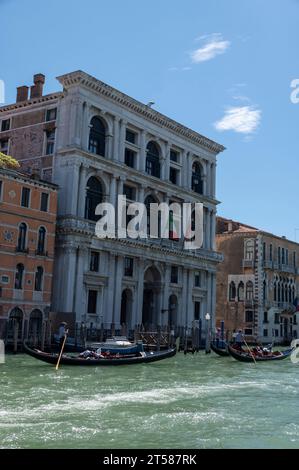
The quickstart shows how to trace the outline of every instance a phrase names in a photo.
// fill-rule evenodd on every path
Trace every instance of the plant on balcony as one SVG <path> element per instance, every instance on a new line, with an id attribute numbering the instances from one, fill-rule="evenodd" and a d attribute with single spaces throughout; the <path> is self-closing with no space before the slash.
<path id="1" fill-rule="evenodd" d="M 12 157 L 0 152 L 0 168 L 16 169 L 20 167 L 20 166 L 17 160 Z"/>

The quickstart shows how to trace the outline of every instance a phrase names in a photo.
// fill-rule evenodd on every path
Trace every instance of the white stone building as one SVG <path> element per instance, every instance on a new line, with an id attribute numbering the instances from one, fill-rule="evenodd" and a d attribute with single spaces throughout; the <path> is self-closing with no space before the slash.
<path id="1" fill-rule="evenodd" d="M 58 208 L 57 241 L 52 310 L 64 315 L 73 315 L 78 322 L 82 321 L 96 325 L 103 323 L 107 328 L 112 322 L 117 330 L 125 322 L 130 329 L 136 324 L 157 325 L 191 326 L 193 320 L 204 319 L 206 313 L 210 313 L 214 321 L 216 297 L 216 268 L 222 256 L 215 251 L 215 225 L 217 201 L 215 197 L 216 163 L 217 154 L 224 150 L 222 146 L 195 132 L 83 72 L 77 71 L 58 77 L 64 91 L 48 97 L 44 106 L 56 108 L 56 118 L 55 141 L 50 150 L 53 154 L 52 181 L 60 186 Z M 204 206 L 204 245 L 200 250 L 183 250 L 183 241 L 167 240 L 98 239 L 95 235 L 95 218 L 94 209 L 99 202 L 108 201 L 115 204 L 119 194 L 125 194 L 129 200 L 143 202 L 201 202 Z"/>

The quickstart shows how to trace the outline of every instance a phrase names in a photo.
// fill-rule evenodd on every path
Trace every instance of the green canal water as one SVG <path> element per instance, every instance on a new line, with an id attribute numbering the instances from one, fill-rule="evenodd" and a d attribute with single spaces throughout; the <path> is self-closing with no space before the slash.
<path id="1" fill-rule="evenodd" d="M 24 355 L 7 356 L 5 365 L 0 365 L 0 448 L 96 448 L 100 449 L 133 448 L 299 448 L 299 364 L 294 366 L 289 359 L 278 363 L 252 365 L 239 363 L 230 358 L 222 358 L 201 352 L 193 356 L 180 353 L 174 358 L 151 364 L 101 368 L 63 367 L 57 372 L 51 366 Z"/>

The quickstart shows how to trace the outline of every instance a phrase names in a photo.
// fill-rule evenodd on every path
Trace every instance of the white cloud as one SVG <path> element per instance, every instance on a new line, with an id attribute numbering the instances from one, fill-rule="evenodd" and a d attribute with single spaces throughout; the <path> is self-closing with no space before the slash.
<path id="1" fill-rule="evenodd" d="M 204 40 L 204 44 L 199 48 L 191 52 L 190 56 L 193 63 L 198 63 L 210 60 L 217 56 L 226 52 L 230 45 L 230 41 L 224 40 L 220 33 L 214 33 L 214 34 L 202 36 L 198 40 Z"/>
<path id="2" fill-rule="evenodd" d="M 231 107 L 227 109 L 223 118 L 214 124 L 215 128 L 219 131 L 226 131 L 231 130 L 239 133 L 246 134 L 251 134 L 256 131 L 260 123 L 262 111 L 252 106 L 244 106 L 242 107 Z"/>

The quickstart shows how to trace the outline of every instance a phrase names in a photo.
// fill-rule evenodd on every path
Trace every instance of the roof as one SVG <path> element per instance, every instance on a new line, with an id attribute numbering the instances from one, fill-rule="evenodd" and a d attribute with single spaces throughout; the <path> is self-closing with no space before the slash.
<path id="1" fill-rule="evenodd" d="M 34 175 L 29 175 L 13 169 L 7 168 L 0 168 L 0 175 L 2 174 L 3 175 L 12 178 L 24 181 L 31 184 L 35 184 L 39 185 L 46 186 L 54 190 L 56 190 L 59 188 L 56 184 L 43 180 L 39 178 Z"/>
<path id="2" fill-rule="evenodd" d="M 114 101 L 119 105 L 123 106 L 153 122 L 174 132 L 181 135 L 196 144 L 204 147 L 210 151 L 217 154 L 225 150 L 225 147 L 179 123 L 135 99 L 88 74 L 80 70 L 56 77 L 62 85 L 65 91 L 66 90 L 74 86 L 82 86 L 94 92 L 104 95 L 106 99 Z"/>

